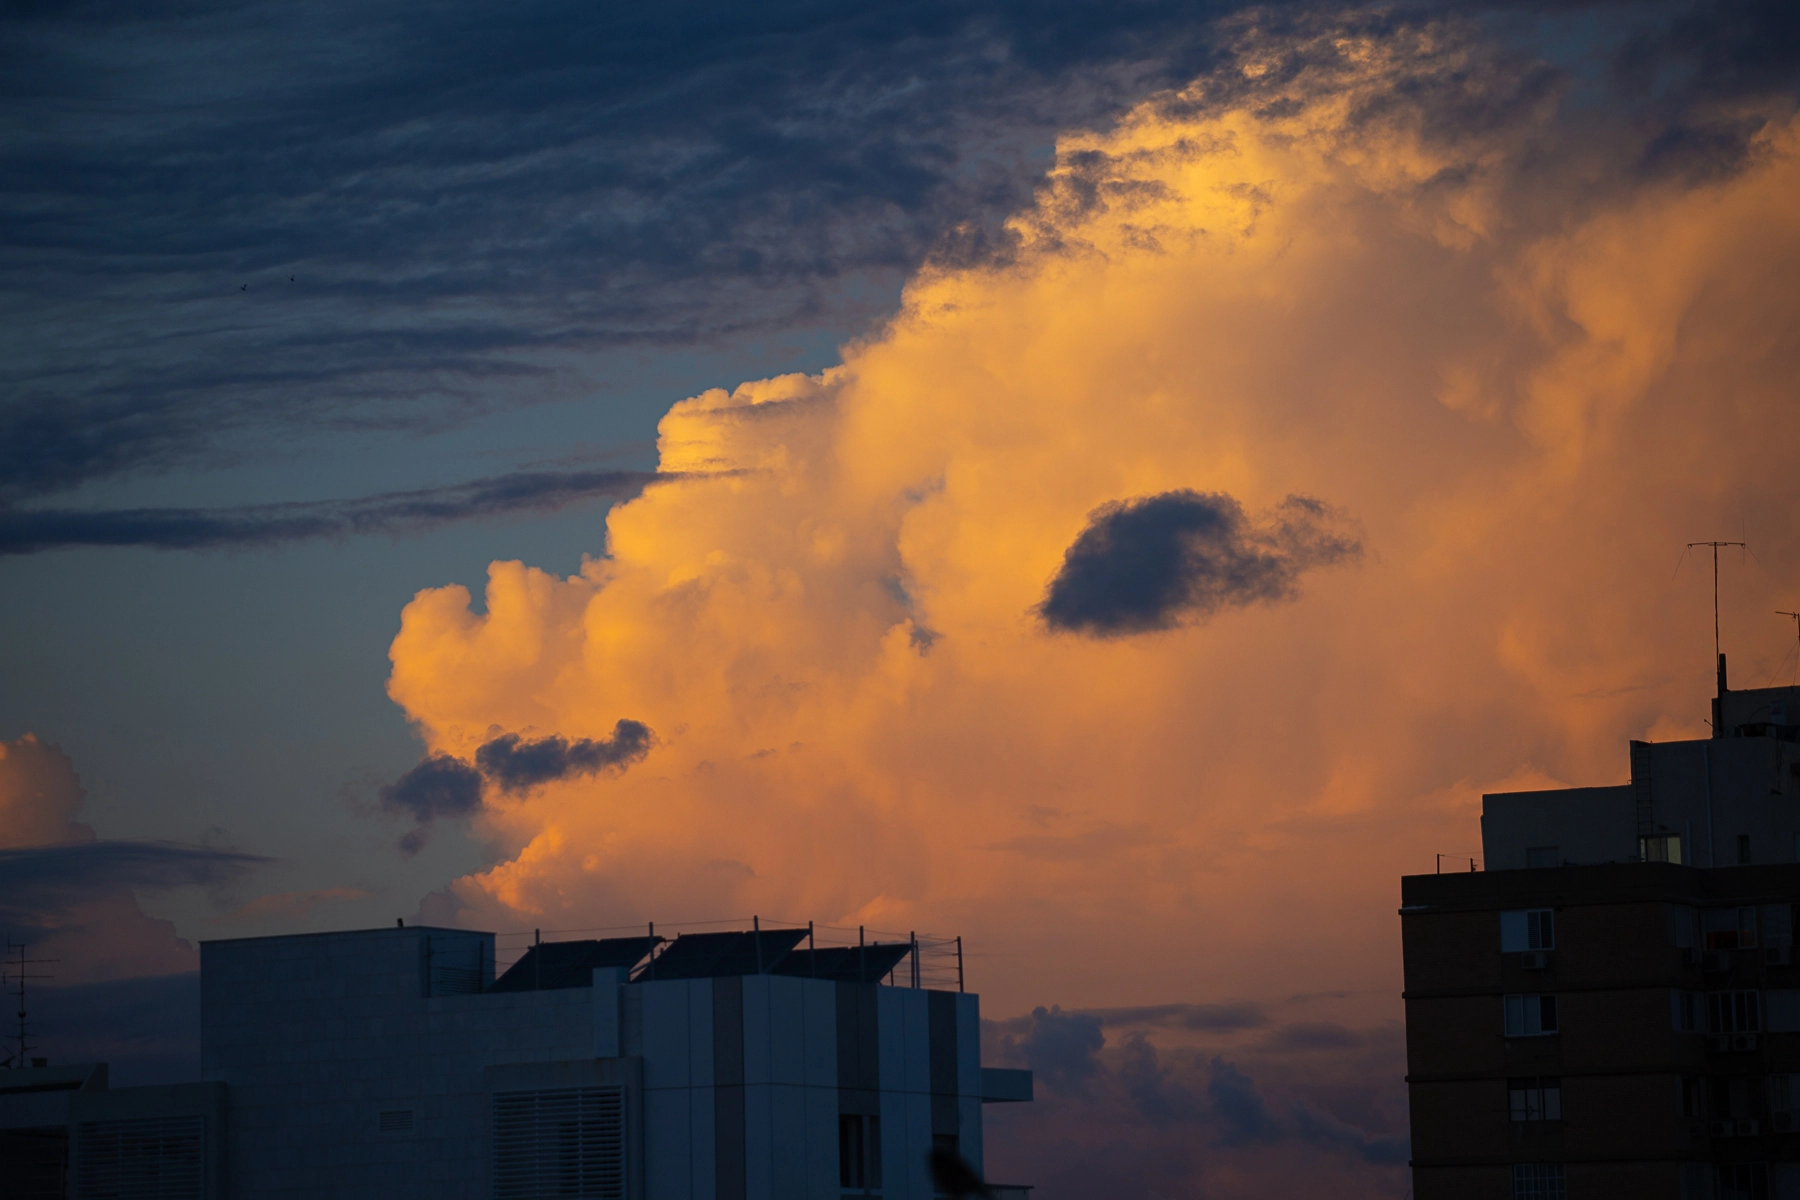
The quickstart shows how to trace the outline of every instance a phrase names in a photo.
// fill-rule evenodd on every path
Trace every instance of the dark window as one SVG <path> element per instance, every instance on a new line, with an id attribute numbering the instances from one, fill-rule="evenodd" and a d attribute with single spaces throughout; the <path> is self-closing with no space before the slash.
<path id="1" fill-rule="evenodd" d="M 1759 993 L 1753 990 L 1712 992 L 1707 995 L 1707 1031 L 1714 1034 L 1750 1033 L 1760 1031 L 1760 1014 Z"/>
<path id="2" fill-rule="evenodd" d="M 1690 1118 L 1703 1118 L 1708 1115 L 1707 1092 L 1707 1082 L 1704 1078 L 1685 1077 L 1680 1080 L 1680 1115 Z"/>
<path id="3" fill-rule="evenodd" d="M 1512 1194 L 1513 1200 L 1566 1200 L 1566 1174 L 1564 1166 L 1557 1164 L 1521 1164 L 1513 1166 L 1513 1181 Z"/>
<path id="4" fill-rule="evenodd" d="M 878 1116 L 842 1114 L 839 1119 L 840 1185 L 844 1188 L 877 1189 L 881 1187 L 880 1122 Z"/>
<path id="5" fill-rule="evenodd" d="M 1558 1121 L 1562 1119 L 1560 1091 L 1560 1079 L 1556 1077 L 1529 1077 L 1509 1079 L 1509 1118 L 1515 1122 Z"/>
<path id="6" fill-rule="evenodd" d="M 1718 1200 L 1769 1200 L 1770 1192 L 1766 1165 L 1758 1163 L 1720 1164 L 1719 1175 Z"/>
<path id="7" fill-rule="evenodd" d="M 1513 1037 L 1548 1035 L 1558 1032 L 1556 996 L 1547 994 L 1520 994 L 1503 996 L 1504 1032 L 1506 1036 Z"/>
<path id="8" fill-rule="evenodd" d="M 1738 863 L 1743 866 L 1751 863 L 1750 836 L 1741 833 L 1737 838 Z"/>

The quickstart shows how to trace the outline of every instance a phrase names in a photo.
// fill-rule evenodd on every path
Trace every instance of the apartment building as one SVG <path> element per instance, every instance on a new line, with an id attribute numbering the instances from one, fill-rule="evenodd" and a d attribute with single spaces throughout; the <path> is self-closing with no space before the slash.
<path id="1" fill-rule="evenodd" d="M 1794 932 L 1800 883 L 1800 696 L 1786 688 L 1731 691 L 1722 655 L 1710 739 L 1629 745 L 1630 781 L 1621 785 L 1488 795 L 1482 807 L 1484 870 L 1404 877 L 1402 923 L 1415 1196 L 1433 1198 L 1800 1200 L 1800 968 L 1795 965 Z"/>

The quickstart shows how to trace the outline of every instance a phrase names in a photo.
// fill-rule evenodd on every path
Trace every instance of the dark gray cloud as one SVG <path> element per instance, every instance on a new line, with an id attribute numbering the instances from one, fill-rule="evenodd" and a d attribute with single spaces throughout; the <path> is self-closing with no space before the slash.
<path id="1" fill-rule="evenodd" d="M 95 896 L 115 894 L 122 889 L 158 889 L 188 886 L 217 886 L 231 882 L 250 869 L 274 861 L 266 857 L 213 847 L 158 841 L 85 841 L 0 850 L 0 922 L 18 927 L 42 928 L 46 916 Z"/>
<path id="2" fill-rule="evenodd" d="M 1154 91 L 1204 76 L 1217 103 L 1283 84 L 1331 39 L 1269 62 L 1254 81 L 1232 69 L 1232 34 L 1213 23 L 1247 9 L 1237 0 L 907 2 L 848 7 L 809 0 L 622 6 L 555 0 L 283 4 L 270 0 L 92 0 L 79 4 L 12 4 L 0 16 L 0 504 L 22 504 L 99 478 L 221 462 L 285 432 L 443 429 L 481 412 L 595 392 L 599 350 L 691 346 L 821 324 L 855 326 L 890 306 L 904 276 L 933 254 L 952 262 L 1005 252 L 1001 220 L 1027 204 L 1057 131 L 1101 123 Z M 1727 166 L 1745 143 L 1728 117 L 1734 97 L 1792 89 L 1797 55 L 1793 7 L 1776 1 L 1678 6 L 1426 2 L 1355 14 L 1300 0 L 1259 7 L 1261 22 L 1278 31 L 1330 20 L 1371 33 L 1454 14 L 1447 37 L 1504 25 L 1529 32 L 1548 10 L 1605 11 L 1594 45 L 1563 57 L 1614 63 L 1598 85 L 1631 107 L 1618 142 L 1623 156 Z M 1519 54 L 1481 59 L 1426 107 L 1450 130 L 1503 122 L 1554 90 L 1563 74 Z M 1103 189 L 1076 169 L 1058 202 L 1104 204 Z M 1590 103 L 1569 128 L 1608 110 Z"/>
<path id="3" fill-rule="evenodd" d="M 381 787 L 378 793 L 380 804 L 386 811 L 411 817 L 416 826 L 401 838 L 400 847 L 408 855 L 416 854 L 425 845 L 430 827 L 438 817 L 453 818 L 469 815 L 480 807 L 482 780 L 480 772 L 462 760 L 450 755 L 439 753 L 428 756 L 393 783 Z"/>
<path id="4" fill-rule="evenodd" d="M 656 742 L 654 732 L 640 721 L 620 719 L 608 739 L 568 739 L 556 736 L 530 741 L 510 732 L 491 739 L 476 749 L 473 765 L 448 754 L 432 754 L 394 782 L 378 789 L 382 809 L 412 818 L 416 826 L 400 839 L 403 852 L 413 854 L 423 847 L 431 824 L 439 817 L 452 818 L 469 815 L 480 807 L 484 781 L 512 794 L 558 779 L 608 770 L 622 771 L 643 758 Z"/>
<path id="5" fill-rule="evenodd" d="M 450 522 L 519 512 L 551 510 L 594 497 L 630 498 L 651 484 L 675 481 L 680 475 L 618 470 L 522 471 L 445 487 L 386 493 L 353 500 L 258 505 L 227 509 L 80 510 L 0 507 L 0 557 L 82 546 L 124 546 L 187 550 L 264 547 L 299 540 L 372 534 L 402 534 Z"/>
<path id="6" fill-rule="evenodd" d="M 1303 572 L 1359 557 L 1362 548 L 1342 516 L 1316 499 L 1291 495 L 1261 521 L 1253 523 L 1233 496 L 1184 489 L 1105 505 L 1091 514 L 1088 525 L 1070 546 L 1038 612 L 1050 629 L 1103 637 L 1123 636 L 1172 628 L 1183 623 L 1204 620 L 1224 609 L 1294 599 Z"/>
<path id="7" fill-rule="evenodd" d="M 1037 1009 L 1025 1017 L 983 1024 L 984 1058 L 996 1065 L 1031 1067 L 1036 1074 L 1036 1101 L 1027 1113 L 998 1105 L 987 1114 L 989 1176 L 1038 1182 L 1045 1197 L 1206 1195 L 1208 1173 L 1299 1180 L 1351 1194 L 1385 1194 L 1402 1189 L 1407 1152 L 1403 1040 L 1395 1027 L 1330 1038 L 1296 1037 L 1271 1058 L 1267 1039 L 1245 1044 L 1235 1035 L 1267 1022 L 1263 1006 L 1249 1003 L 1164 1005 L 1098 1010 Z M 1176 1045 L 1158 1044 L 1158 1036 L 1172 1037 Z M 1282 1168 L 1293 1168 L 1298 1176 L 1278 1176 Z"/>
<path id="8" fill-rule="evenodd" d="M 654 740 L 650 729 L 638 721 L 623 719 L 616 722 L 612 736 L 601 740 L 577 739 L 572 741 L 556 736 L 527 742 L 516 734 L 507 734 L 483 744 L 476 753 L 476 765 L 485 777 L 506 792 L 520 793 L 540 784 L 579 774 L 590 774 L 609 769 L 621 770 L 646 756 Z"/>
<path id="9" fill-rule="evenodd" d="M 1122 1029 L 1137 1026 L 1147 1026 L 1194 1031 L 1223 1032 L 1260 1027 L 1267 1024 L 1268 1018 L 1261 1005 L 1248 1002 L 1236 1002 L 1225 1004 L 1175 1004 L 1095 1009 L 1090 1011 L 1109 1027 Z"/>

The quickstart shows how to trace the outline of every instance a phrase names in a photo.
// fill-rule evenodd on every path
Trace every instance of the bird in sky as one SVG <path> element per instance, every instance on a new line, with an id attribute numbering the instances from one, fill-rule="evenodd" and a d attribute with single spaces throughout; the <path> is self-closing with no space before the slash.
<path id="1" fill-rule="evenodd" d="M 247 291 L 247 284 L 241 285 L 240 290 L 243 291 Z"/>

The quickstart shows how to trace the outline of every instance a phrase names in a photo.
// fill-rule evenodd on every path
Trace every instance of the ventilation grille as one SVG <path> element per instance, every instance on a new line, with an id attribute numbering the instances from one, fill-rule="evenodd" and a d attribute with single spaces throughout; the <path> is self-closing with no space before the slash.
<path id="1" fill-rule="evenodd" d="M 409 1109 L 384 1111 L 378 1113 L 378 1129 L 380 1133 L 388 1134 L 411 1133 L 414 1128 L 414 1111 Z"/>
<path id="2" fill-rule="evenodd" d="M 194 1116 L 91 1122 L 82 1123 L 78 1129 L 77 1200 L 202 1200 L 204 1193 L 204 1117 Z"/>
<path id="3" fill-rule="evenodd" d="M 500 1093 L 493 1100 L 494 1200 L 536 1200 L 552 1197 L 580 1200 L 625 1200 L 624 1105 L 623 1089 L 617 1086 Z"/>

